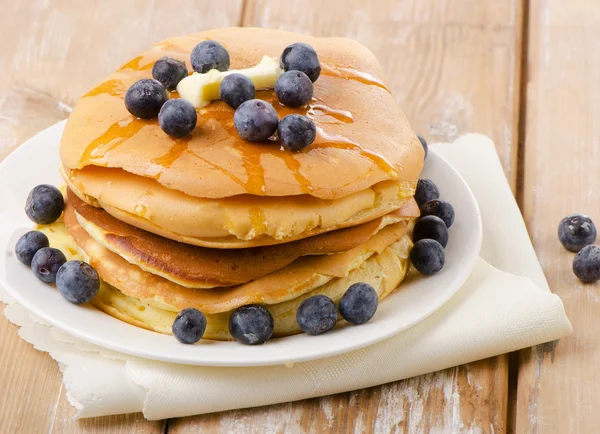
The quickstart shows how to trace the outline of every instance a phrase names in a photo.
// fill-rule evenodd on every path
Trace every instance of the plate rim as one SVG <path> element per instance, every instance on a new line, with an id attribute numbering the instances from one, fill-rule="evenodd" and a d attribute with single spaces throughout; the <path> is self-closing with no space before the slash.
<path id="1" fill-rule="evenodd" d="M 269 352 L 270 358 L 256 358 L 250 362 L 242 357 L 227 360 L 213 359 L 201 360 L 191 357 L 174 357 L 159 352 L 150 353 L 115 344 L 100 337 L 93 337 L 90 333 L 62 323 L 59 319 L 47 314 L 31 301 L 8 283 L 5 270 L 0 275 L 0 282 L 5 290 L 28 311 L 53 326 L 74 337 L 110 350 L 131 356 L 171 363 L 200 366 L 243 367 L 280 365 L 328 358 L 365 348 L 392 337 L 418 324 L 437 311 L 451 299 L 470 276 L 475 265 L 481 249 L 483 233 L 481 213 L 476 199 L 466 181 L 454 167 L 434 149 L 430 148 L 429 152 L 443 164 L 462 185 L 463 189 L 468 192 L 469 200 L 476 210 L 477 229 L 474 248 L 468 251 L 470 256 L 462 259 L 468 261 L 469 267 L 460 268 L 452 283 L 456 286 L 443 297 L 438 297 L 429 310 L 408 324 L 377 334 L 375 338 L 349 342 L 332 348 L 321 345 L 316 345 L 321 351 L 304 354 L 290 354 L 284 351 Z M 29 146 L 34 146 L 35 141 L 57 129 L 61 133 L 67 120 L 65 119 L 37 133 L 12 151 L 0 164 L 0 177 L 4 168 L 12 164 L 17 155 Z M 0 228 L 0 240 L 5 251 L 13 248 L 10 244 L 11 239 L 22 226 L 11 217 L 6 217 L 0 209 L 0 221 L 5 221 L 9 224 L 2 224 Z M 5 269 L 6 257 L 0 267 L 0 271 Z M 57 146 L 56 139 L 52 139 L 53 146 Z M 102 312 L 113 320 L 119 320 Z M 129 327 L 139 327 L 125 323 Z M 159 335 L 159 332 L 147 331 Z M 318 339 L 318 335 L 309 339 Z M 277 345 L 275 340 L 271 345 Z"/>

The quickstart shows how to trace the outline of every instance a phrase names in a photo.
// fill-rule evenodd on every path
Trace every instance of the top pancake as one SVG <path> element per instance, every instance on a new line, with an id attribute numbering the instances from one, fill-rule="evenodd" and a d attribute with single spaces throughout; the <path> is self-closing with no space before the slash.
<path id="1" fill-rule="evenodd" d="M 324 199 L 339 198 L 360 191 L 384 180 L 416 181 L 422 168 L 424 151 L 391 93 L 383 84 L 382 72 L 373 54 L 358 42 L 342 38 L 318 38 L 276 30 L 249 28 L 229 28 L 203 32 L 193 35 L 169 39 L 130 61 L 80 100 L 70 116 L 61 141 L 60 156 L 66 170 L 79 169 L 89 165 L 119 168 L 134 174 L 155 179 L 164 186 L 199 198 L 221 198 L 244 194 L 271 196 L 309 195 Z M 317 140 L 304 151 L 297 153 L 281 149 L 277 142 L 252 143 L 241 140 L 233 127 L 234 110 L 221 101 L 214 102 L 199 111 L 198 125 L 191 136 L 177 140 L 166 135 L 159 127 L 156 119 L 138 120 L 126 110 L 123 99 L 127 88 L 138 79 L 151 77 L 151 69 L 155 61 L 166 55 L 185 61 L 190 71 L 189 54 L 198 41 L 215 39 L 226 47 L 231 57 L 231 69 L 245 68 L 257 64 L 264 54 L 278 58 L 285 47 L 293 42 L 305 42 L 313 46 L 318 53 L 322 68 L 321 76 L 314 84 L 314 98 L 308 106 L 293 110 L 280 104 L 272 91 L 257 91 L 257 97 L 272 102 L 280 117 L 293 113 L 303 114 L 312 118 L 318 128 Z"/>

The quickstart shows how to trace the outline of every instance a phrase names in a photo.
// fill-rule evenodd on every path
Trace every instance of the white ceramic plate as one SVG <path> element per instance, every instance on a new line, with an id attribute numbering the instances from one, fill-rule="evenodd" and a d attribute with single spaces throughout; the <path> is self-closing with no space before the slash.
<path id="1" fill-rule="evenodd" d="M 443 198 L 451 202 L 456 210 L 456 220 L 450 231 L 450 240 L 446 249 L 446 266 L 440 273 L 431 277 L 411 276 L 401 285 L 401 289 L 386 298 L 371 321 L 361 326 L 352 326 L 341 322 L 329 333 L 319 336 L 299 335 L 275 339 L 261 346 L 247 346 L 233 342 L 202 341 L 195 345 L 181 345 L 173 337 L 145 330 L 120 321 L 90 306 L 76 306 L 64 300 L 54 288 L 37 280 L 28 268 L 17 261 L 13 252 L 17 238 L 33 226 L 24 213 L 24 204 L 29 191 L 35 186 L 42 183 L 60 185 L 58 147 L 65 123 L 61 122 L 43 131 L 22 145 L 0 165 L 0 245 L 5 250 L 4 258 L 0 258 L 0 283 L 21 304 L 40 318 L 62 330 L 84 340 L 110 349 L 145 358 L 185 364 L 219 366 L 258 366 L 291 363 L 327 357 L 364 347 L 403 331 L 427 317 L 448 301 L 469 276 L 479 253 L 482 230 L 479 210 L 472 194 L 465 182 L 449 164 L 433 151 L 429 155 L 423 177 L 433 179 L 440 188 Z"/>

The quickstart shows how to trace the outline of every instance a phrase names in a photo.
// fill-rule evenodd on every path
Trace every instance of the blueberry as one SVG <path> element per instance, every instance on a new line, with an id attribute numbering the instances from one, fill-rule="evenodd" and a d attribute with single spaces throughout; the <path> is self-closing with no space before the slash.
<path id="1" fill-rule="evenodd" d="M 274 88 L 276 94 L 280 102 L 287 106 L 296 108 L 306 104 L 312 99 L 313 93 L 313 84 L 306 74 L 300 71 L 295 70 L 291 70 L 282 74 L 278 79 Z"/>
<path id="2" fill-rule="evenodd" d="M 294 43 L 285 48 L 280 59 L 280 67 L 285 71 L 294 70 L 301 71 L 306 74 L 311 81 L 314 82 L 318 79 L 321 71 L 320 63 L 316 52 L 310 45 L 303 43 Z"/>
<path id="3" fill-rule="evenodd" d="M 169 90 L 174 90 L 179 82 L 184 78 L 188 76 L 188 71 L 185 62 L 179 60 L 174 58 L 167 57 L 163 57 L 154 63 L 152 70 L 152 74 L 153 78 L 161 83 Z"/>
<path id="4" fill-rule="evenodd" d="M 127 91 L 125 95 L 125 104 L 128 111 L 135 116 L 139 118 L 150 119 L 156 117 L 164 103 L 169 99 L 168 93 L 163 84 L 156 80 L 150 79 L 142 79 L 135 82 Z"/>
<path id="5" fill-rule="evenodd" d="M 44 247 L 37 251 L 32 258 L 31 267 L 34 274 L 37 278 L 46 283 L 55 283 L 57 274 L 60 268 L 66 261 L 65 255 L 58 249 L 48 247 Z"/>
<path id="6" fill-rule="evenodd" d="M 47 237 L 44 233 L 37 231 L 30 231 L 20 237 L 15 247 L 16 258 L 22 263 L 28 266 L 31 266 L 32 259 L 36 252 L 42 248 L 49 246 L 49 241 Z"/>
<path id="7" fill-rule="evenodd" d="M 229 321 L 229 330 L 233 338 L 241 343 L 251 345 L 261 344 L 269 340 L 272 335 L 274 328 L 274 321 L 271 313 L 261 306 L 257 305 L 248 305 L 237 308 L 232 314 Z"/>
<path id="8" fill-rule="evenodd" d="M 562 243 L 564 247 L 571 251 L 576 252 L 580 251 L 584 246 L 592 244 L 596 241 L 597 232 L 594 224 L 588 216 L 581 214 L 574 214 L 566 217 L 560 222 L 558 229 L 558 234 L 560 242 Z"/>
<path id="9" fill-rule="evenodd" d="M 378 307 L 378 294 L 372 286 L 366 283 L 355 283 L 349 287 L 339 302 L 340 315 L 347 321 L 357 325 L 365 323 L 373 317 Z"/>
<path id="10" fill-rule="evenodd" d="M 278 125 L 277 130 L 279 139 L 282 145 L 294 151 L 299 151 L 309 146 L 316 139 L 316 128 L 312 120 L 305 116 L 295 114 L 291 114 L 281 119 Z"/>
<path id="11" fill-rule="evenodd" d="M 426 141 L 422 136 L 417 134 L 417 136 L 424 150 L 425 155 L 424 156 L 425 160 L 427 158 L 428 154 L 428 145 Z"/>
<path id="12" fill-rule="evenodd" d="M 174 337 L 180 342 L 186 344 L 192 344 L 197 342 L 201 339 L 205 332 L 207 324 L 207 320 L 203 313 L 196 309 L 192 308 L 186 308 L 179 312 L 172 326 L 172 332 Z"/>
<path id="13" fill-rule="evenodd" d="M 413 239 L 415 242 L 423 239 L 432 239 L 437 241 L 444 247 L 446 247 L 448 240 L 448 233 L 447 226 L 441 218 L 433 215 L 430 215 L 419 218 L 413 230 Z"/>
<path id="14" fill-rule="evenodd" d="M 230 56 L 228 52 L 220 43 L 211 40 L 207 40 L 196 45 L 191 54 L 191 63 L 194 70 L 199 73 L 205 73 L 213 69 L 216 69 L 220 71 L 228 71 L 230 64 Z"/>
<path id="15" fill-rule="evenodd" d="M 411 251 L 410 256 L 413 266 L 421 273 L 427 275 L 431 275 L 435 274 L 441 270 L 445 263 L 445 254 L 442 245 L 437 241 L 430 239 L 423 239 L 415 243 Z"/>
<path id="16" fill-rule="evenodd" d="M 56 286 L 63 297 L 68 301 L 75 304 L 82 304 L 90 301 L 98 294 L 100 286 L 100 279 L 95 269 L 88 264 L 84 262 L 76 260 L 65 262 L 59 269 L 56 276 Z"/>
<path id="17" fill-rule="evenodd" d="M 264 101 L 257 99 L 252 99 L 241 104 L 236 110 L 234 116 L 234 124 L 237 131 L 242 139 L 252 141 L 259 141 L 266 140 L 274 134 L 277 128 L 278 122 L 278 117 L 276 112 L 272 105 Z"/>
<path id="18" fill-rule="evenodd" d="M 434 199 L 438 199 L 440 195 L 439 189 L 438 188 L 433 181 L 426 179 L 419 179 L 417 185 L 414 197 L 420 207 L 424 205 L 427 202 Z"/>
<path id="19" fill-rule="evenodd" d="M 438 217 L 442 219 L 446 225 L 447 228 L 450 228 L 454 222 L 455 214 L 453 206 L 448 202 L 442 200 L 434 199 L 429 201 L 422 205 L 420 210 L 422 216 L 433 215 Z"/>
<path id="20" fill-rule="evenodd" d="M 177 138 L 181 138 L 191 134 L 197 123 L 197 114 L 195 109 L 192 104 L 185 100 L 180 98 L 177 98 L 168 100 L 162 107 L 158 115 L 158 121 L 159 125 L 164 132 L 170 136 Z"/>
<path id="21" fill-rule="evenodd" d="M 224 77 L 220 85 L 220 96 L 222 100 L 235 109 L 236 109 L 244 102 L 255 98 L 255 87 L 251 80 L 245 75 L 237 73 L 233 73 Z"/>
<path id="22" fill-rule="evenodd" d="M 51 185 L 44 184 L 34 187 L 30 192 L 26 201 L 25 211 L 28 217 L 34 222 L 40 224 L 50 224 L 54 222 L 60 217 L 65 205 L 63 196 L 59 189 Z"/>
<path id="23" fill-rule="evenodd" d="M 322 334 L 332 329 L 336 324 L 338 317 L 337 309 L 335 304 L 329 297 L 322 295 L 315 295 L 304 300 L 300 305 L 296 313 L 296 319 L 301 329 L 305 332 L 312 335 L 317 335 Z"/>
<path id="24" fill-rule="evenodd" d="M 596 245 L 589 245 L 582 248 L 577 254 L 573 262 L 573 272 L 579 279 L 585 283 L 591 283 L 600 280 L 600 246 Z"/>

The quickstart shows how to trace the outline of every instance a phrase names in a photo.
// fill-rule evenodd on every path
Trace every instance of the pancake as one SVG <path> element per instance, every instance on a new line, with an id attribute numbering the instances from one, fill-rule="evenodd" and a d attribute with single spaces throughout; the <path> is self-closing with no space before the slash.
<path id="1" fill-rule="evenodd" d="M 414 195 L 415 183 L 409 182 L 386 181 L 376 184 L 365 190 L 334 200 L 326 200 L 304 195 L 283 197 L 265 197 L 244 195 L 220 199 L 205 199 L 193 197 L 164 187 L 154 180 L 133 175 L 120 169 L 105 169 L 97 167 L 87 167 L 81 170 L 72 171 L 68 177 L 63 171 L 68 186 L 79 198 L 96 207 L 101 207 L 118 219 L 137 227 L 164 237 L 190 244 L 206 247 L 223 249 L 246 248 L 288 242 L 343 228 L 357 225 L 376 219 L 401 207 Z"/>
<path id="2" fill-rule="evenodd" d="M 340 254 L 302 257 L 285 267 L 261 278 L 241 285 L 225 288 L 192 289 L 184 287 L 133 265 L 95 241 L 79 224 L 74 209 L 68 205 L 64 214 L 64 223 L 51 226 L 55 232 L 65 232 L 64 225 L 80 250 L 85 256 L 86 261 L 96 269 L 102 279 L 125 294 L 168 310 L 178 311 L 186 307 L 193 307 L 207 314 L 225 312 L 247 304 L 258 303 L 268 305 L 291 300 L 311 291 L 337 278 L 345 277 L 372 256 L 381 252 L 405 236 L 407 228 L 406 222 L 397 223 L 386 227 L 373 236 L 366 243 Z"/>
<path id="3" fill-rule="evenodd" d="M 68 190 L 67 203 L 74 208 L 78 222 L 95 241 L 123 258 L 133 265 L 185 287 L 194 288 L 205 288 L 236 285 L 248 282 L 271 273 L 288 265 L 301 256 L 331 254 L 348 251 L 365 243 L 385 226 L 419 216 L 418 207 L 413 199 L 402 208 L 388 215 L 365 224 L 324 234 L 285 244 L 241 250 L 209 249 L 176 242 L 139 229 L 118 220 L 103 210 L 86 204 Z"/>
<path id="4" fill-rule="evenodd" d="M 141 177 L 153 179 L 165 187 L 194 197 L 214 199 L 247 194 L 258 196 L 286 196 L 305 195 L 331 200 L 362 191 L 380 182 L 391 180 L 415 182 L 423 166 L 423 149 L 392 94 L 386 87 L 381 69 L 374 55 L 358 42 L 343 38 L 319 38 L 277 30 L 253 28 L 228 28 L 208 31 L 167 40 L 128 62 L 81 98 L 71 113 L 61 140 L 60 157 L 67 172 L 92 165 L 104 168 L 118 168 Z M 190 52 L 197 43 L 209 39 L 217 40 L 229 51 L 232 70 L 256 65 L 264 55 L 278 58 L 285 47 L 295 41 L 311 44 L 318 53 L 322 68 L 321 76 L 314 84 L 313 100 L 305 107 L 294 109 L 279 104 L 272 90 L 257 92 L 257 98 L 272 102 L 280 117 L 293 113 L 309 116 L 317 127 L 317 140 L 303 152 L 292 153 L 271 142 L 249 143 L 239 138 L 233 126 L 233 109 L 220 100 L 200 109 L 198 125 L 191 135 L 182 139 L 172 139 L 160 129 L 156 120 L 135 119 L 125 108 L 124 95 L 128 87 L 140 78 L 151 78 L 151 69 L 155 61 L 166 55 L 185 61 L 191 72 Z"/>
<path id="5" fill-rule="evenodd" d="M 404 278 L 409 268 L 408 254 L 412 243 L 408 237 L 404 236 L 398 241 L 372 256 L 344 277 L 334 279 L 316 288 L 293 299 L 274 304 L 263 306 L 273 314 L 275 328 L 274 337 L 284 336 L 301 332 L 294 317 L 297 308 L 304 299 L 313 295 L 322 294 L 329 296 L 337 303 L 349 286 L 357 282 L 365 282 L 373 286 L 381 300 L 395 290 Z M 121 320 L 137 326 L 163 333 L 170 334 L 172 324 L 178 312 L 172 307 L 153 300 L 142 300 L 126 294 L 102 280 L 99 293 L 92 302 L 94 306 Z M 51 245 L 63 251 L 69 260 L 77 259 L 84 260 L 86 256 L 68 233 L 62 219 L 50 225 L 37 227 L 49 236 Z M 232 340 L 228 330 L 228 321 L 232 310 L 213 314 L 205 314 L 207 318 L 207 327 L 204 337 L 209 339 Z"/>

